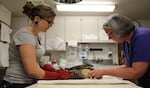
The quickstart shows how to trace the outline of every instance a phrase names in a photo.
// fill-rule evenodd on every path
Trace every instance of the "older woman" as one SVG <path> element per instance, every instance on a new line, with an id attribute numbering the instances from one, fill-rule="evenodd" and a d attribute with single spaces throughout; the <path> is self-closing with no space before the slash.
<path id="1" fill-rule="evenodd" d="M 123 45 L 123 49 L 126 63 L 125 64 L 114 68 L 104 69 L 96 69 L 89 72 L 88 77 L 97 78 L 97 77 L 101 77 L 104 75 L 109 75 L 119 77 L 126 79 L 132 80 L 133 79 L 137 79 L 139 83 L 139 85 L 145 88 L 150 88 L 150 64 L 149 66 L 150 58 L 150 29 L 145 28 L 141 27 L 135 27 L 133 23 L 130 19 L 125 16 L 124 16 L 117 14 L 113 14 L 115 15 L 111 15 L 108 20 L 104 23 L 103 27 L 109 38 L 114 40 L 119 43 L 122 43 Z"/>

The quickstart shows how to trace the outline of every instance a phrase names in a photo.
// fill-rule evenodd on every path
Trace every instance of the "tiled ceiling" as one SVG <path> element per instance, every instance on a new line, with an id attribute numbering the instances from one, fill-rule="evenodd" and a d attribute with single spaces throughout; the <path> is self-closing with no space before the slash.
<path id="1" fill-rule="evenodd" d="M 87 12 L 86 13 L 80 12 L 81 13 L 77 12 L 69 12 L 71 13 L 65 12 L 57 12 L 56 10 L 58 16 L 59 15 L 76 15 L 74 16 L 81 15 L 94 16 L 109 15 L 113 13 L 117 13 L 125 15 L 131 17 L 129 18 L 138 19 L 150 19 L 150 0 L 102 0 L 105 1 L 110 1 L 116 4 L 116 8 L 115 8 L 114 12 L 110 13 L 95 13 L 91 12 L 93 13 Z M 0 0 L 0 2 L 6 6 L 13 14 L 13 16 L 25 16 L 22 13 L 22 8 L 24 4 L 25 4 L 27 0 Z M 45 3 L 49 4 L 52 8 L 56 9 L 55 7 L 56 3 L 52 0 L 44 0 Z M 101 0 L 94 0 L 97 1 L 103 1 Z M 95 1 L 93 0 L 88 0 L 89 1 Z M 85 0 L 83 0 L 85 1 L 87 1 Z"/>

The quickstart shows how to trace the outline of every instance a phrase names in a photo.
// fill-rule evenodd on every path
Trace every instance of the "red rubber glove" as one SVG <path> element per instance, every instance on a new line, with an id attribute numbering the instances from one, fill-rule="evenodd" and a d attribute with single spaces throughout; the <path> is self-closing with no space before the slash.
<path id="1" fill-rule="evenodd" d="M 69 70 L 62 69 L 61 70 L 57 70 L 57 74 L 58 72 L 60 76 L 59 75 L 59 79 L 63 80 L 64 79 L 74 78 L 74 74 L 70 72 L 67 71 Z"/>
<path id="2" fill-rule="evenodd" d="M 44 75 L 43 79 L 48 80 L 54 80 L 59 79 L 60 76 L 58 72 L 53 72 L 45 71 L 45 77 Z"/>
<path id="3" fill-rule="evenodd" d="M 47 71 L 55 71 L 54 67 L 49 64 L 44 64 L 44 66 L 42 68 Z"/>

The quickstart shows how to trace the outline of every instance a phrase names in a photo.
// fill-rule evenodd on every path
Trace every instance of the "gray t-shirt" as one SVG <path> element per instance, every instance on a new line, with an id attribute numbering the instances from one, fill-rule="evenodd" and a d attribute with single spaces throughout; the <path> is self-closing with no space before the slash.
<path id="1" fill-rule="evenodd" d="M 6 73 L 4 77 L 4 81 L 5 80 L 11 83 L 31 83 L 35 82 L 35 79 L 30 76 L 26 74 L 23 68 L 23 65 L 21 61 L 21 55 L 20 57 L 19 47 L 17 46 L 24 44 L 30 44 L 34 46 L 35 46 L 36 51 L 37 65 L 40 65 L 38 64 L 41 57 L 44 53 L 44 48 L 40 45 L 39 41 L 33 34 L 33 33 L 26 28 L 24 28 L 26 27 L 22 28 L 19 30 L 12 36 L 9 48 L 9 66 L 6 71 Z"/>

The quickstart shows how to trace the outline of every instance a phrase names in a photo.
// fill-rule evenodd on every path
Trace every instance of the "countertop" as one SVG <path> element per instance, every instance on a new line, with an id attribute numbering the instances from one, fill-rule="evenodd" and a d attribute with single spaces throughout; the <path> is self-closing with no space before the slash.
<path id="1" fill-rule="evenodd" d="M 71 79 L 72 80 L 39 80 L 37 83 L 27 87 L 25 88 L 142 88 L 133 83 L 127 80 L 123 80 L 118 78 L 112 78 L 108 77 L 110 78 L 95 79 L 84 79 L 78 80 L 80 79 L 75 80 Z"/>

